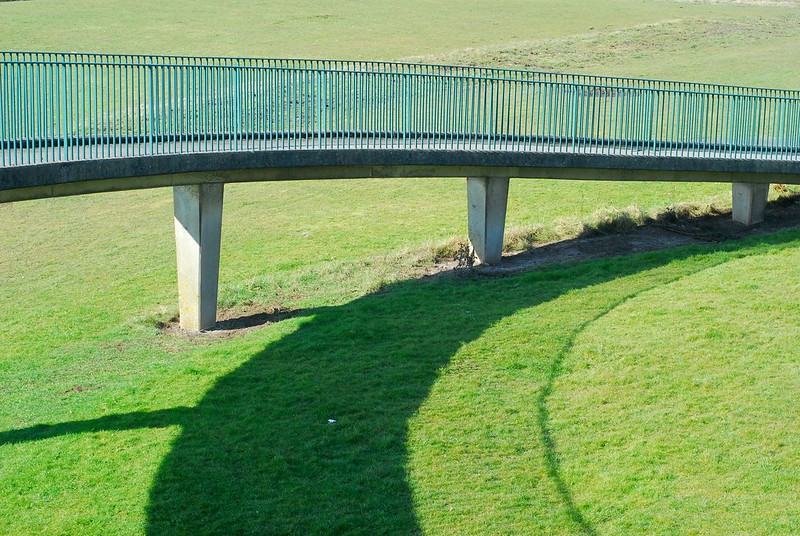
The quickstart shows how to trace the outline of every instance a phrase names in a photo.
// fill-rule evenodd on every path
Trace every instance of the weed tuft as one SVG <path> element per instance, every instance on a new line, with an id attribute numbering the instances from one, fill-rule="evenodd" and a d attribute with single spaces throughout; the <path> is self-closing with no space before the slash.
<path id="1" fill-rule="evenodd" d="M 178 321 L 179 319 L 179 315 L 175 307 L 160 306 L 157 310 L 148 313 L 138 318 L 133 319 L 133 323 L 145 326 L 146 327 L 161 330 Z"/>
<path id="2" fill-rule="evenodd" d="M 588 220 L 583 223 L 584 228 L 580 235 L 586 237 L 602 235 L 628 233 L 633 231 L 644 224 L 646 220 L 645 216 L 639 207 L 631 206 L 623 209 L 611 208 L 602 209 L 595 212 Z"/>
<path id="3" fill-rule="evenodd" d="M 504 252 L 523 251 L 533 249 L 536 245 L 548 241 L 552 230 L 548 230 L 544 225 L 537 224 L 528 227 L 520 226 L 513 227 L 508 230 L 504 241 Z"/>
<path id="4" fill-rule="evenodd" d="M 462 243 L 456 252 L 454 259 L 458 268 L 472 268 L 475 263 L 476 257 L 473 247 L 468 243 Z"/>
<path id="5" fill-rule="evenodd" d="M 672 224 L 700 218 L 706 216 L 717 216 L 730 212 L 730 207 L 718 205 L 714 203 L 705 204 L 701 203 L 678 203 L 669 206 L 665 209 L 648 217 L 649 222 L 663 224 Z"/>

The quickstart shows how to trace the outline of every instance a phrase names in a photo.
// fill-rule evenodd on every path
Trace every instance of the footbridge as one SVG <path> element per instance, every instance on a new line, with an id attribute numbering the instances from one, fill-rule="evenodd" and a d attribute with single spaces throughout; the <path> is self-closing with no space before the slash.
<path id="1" fill-rule="evenodd" d="M 800 184 L 800 91 L 489 68 L 379 62 L 21 52 L 0 52 L 0 202 L 154 187 L 173 187 L 181 326 L 192 331 L 211 328 L 216 321 L 218 275 L 224 183 L 234 182 L 379 177 L 467 177 L 469 238 L 481 263 L 500 262 L 509 178 L 687 181 L 731 182 L 734 219 L 749 225 L 762 220 L 770 182 Z"/>

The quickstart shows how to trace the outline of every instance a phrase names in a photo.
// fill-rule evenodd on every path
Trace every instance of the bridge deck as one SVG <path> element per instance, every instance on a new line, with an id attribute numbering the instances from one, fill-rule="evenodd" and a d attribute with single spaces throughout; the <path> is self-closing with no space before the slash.
<path id="1" fill-rule="evenodd" d="M 555 142 L 551 140 L 402 139 L 384 137 L 379 139 L 328 138 L 306 137 L 302 141 L 281 139 L 266 141 L 260 139 L 214 140 L 213 151 L 190 140 L 57 147 L 44 145 L 22 149 L 3 149 L 0 154 L 9 160 L 36 163 L 0 168 L 0 202 L 35 198 L 116 190 L 155 187 L 211 181 L 250 181 L 312 178 L 495 175 L 538 178 L 800 183 L 800 158 L 794 155 L 763 152 L 761 159 L 731 158 L 730 148 L 710 147 L 647 147 L 640 145 L 610 147 L 607 143 L 590 140 Z M 741 154 L 747 154 L 748 148 L 741 148 Z"/>

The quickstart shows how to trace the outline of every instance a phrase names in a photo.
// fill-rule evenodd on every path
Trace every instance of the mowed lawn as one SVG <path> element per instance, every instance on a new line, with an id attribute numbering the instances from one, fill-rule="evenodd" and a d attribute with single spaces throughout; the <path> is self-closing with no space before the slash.
<path id="1" fill-rule="evenodd" d="M 548 268 L 507 278 L 464 277 L 410 279 L 435 244 L 467 232 L 464 179 L 370 180 L 235 185 L 226 187 L 222 260 L 222 303 L 227 307 L 271 306 L 298 309 L 294 317 L 234 338 L 162 335 L 155 325 L 177 311 L 171 197 L 169 189 L 0 204 L 0 534 L 642 534 L 791 534 L 800 532 L 800 429 L 798 423 L 800 297 L 793 271 L 800 258 L 800 233 L 786 232 L 757 239 Z M 0 3 L 0 49 L 388 59 L 496 65 L 797 88 L 800 10 L 791 2 L 550 1 L 530 2 L 235 2 L 144 2 L 32 0 Z M 678 202 L 729 203 L 728 185 L 576 182 L 513 180 L 508 227 L 556 226 L 604 208 L 634 206 L 654 211 Z"/>

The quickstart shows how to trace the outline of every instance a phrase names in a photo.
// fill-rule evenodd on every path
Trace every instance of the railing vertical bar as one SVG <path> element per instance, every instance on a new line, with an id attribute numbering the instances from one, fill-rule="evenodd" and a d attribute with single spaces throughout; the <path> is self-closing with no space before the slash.
<path id="1" fill-rule="evenodd" d="M 87 158 L 100 158 L 99 147 L 100 143 L 97 125 L 97 78 L 104 68 L 102 65 L 98 65 L 96 61 L 86 71 L 86 84 L 84 87 L 84 97 L 86 100 L 86 121 L 87 127 L 85 133 L 88 138 Z"/>
<path id="2" fill-rule="evenodd" d="M 354 73 L 353 80 L 353 94 L 355 113 L 354 112 L 355 128 L 354 145 L 357 147 L 361 147 L 363 136 L 363 126 L 364 112 L 363 105 L 364 101 L 363 86 L 364 76 L 356 76 Z"/>
<path id="3" fill-rule="evenodd" d="M 64 91 L 62 91 L 63 84 L 62 82 L 66 77 L 66 65 L 60 64 L 58 66 L 58 84 L 54 92 L 57 97 L 58 119 L 57 142 L 56 146 L 58 147 L 58 160 L 61 161 L 65 160 L 65 144 L 63 143 L 64 137 L 66 115 L 64 112 L 64 107 L 63 103 L 64 97 Z"/>
<path id="4" fill-rule="evenodd" d="M 778 160 L 782 158 L 782 135 L 783 107 L 782 102 L 784 101 L 777 90 L 772 97 L 768 120 L 770 127 L 765 131 L 769 133 L 768 137 L 772 139 L 773 141 L 769 151 L 766 155 L 768 159 Z"/>
<path id="5" fill-rule="evenodd" d="M 524 123 L 524 137 L 525 141 L 519 148 L 524 151 L 532 151 L 533 149 L 535 126 L 534 126 L 536 110 L 535 103 L 536 86 L 529 79 L 522 82 L 525 92 L 525 107 L 523 119 Z"/>
<path id="6" fill-rule="evenodd" d="M 29 70 L 30 65 L 26 62 L 21 64 L 22 72 L 21 80 L 24 90 L 22 95 L 23 101 L 20 106 L 23 110 L 23 121 L 22 125 L 24 130 L 24 134 L 23 139 L 29 140 L 26 147 L 23 152 L 25 162 L 29 164 L 32 160 L 31 146 L 33 143 L 33 134 L 31 126 L 31 118 L 32 114 L 31 105 L 31 93 L 29 90 L 30 79 Z"/>
<path id="7" fill-rule="evenodd" d="M 107 56 L 102 58 L 103 64 L 103 82 L 102 111 L 100 121 L 102 144 L 104 148 L 104 158 L 110 158 L 114 156 L 113 137 L 112 97 L 113 83 L 113 67 L 108 63 L 111 58 Z"/>
<path id="8" fill-rule="evenodd" d="M 478 132 L 477 133 L 478 128 L 477 123 L 481 104 L 477 101 L 479 80 L 474 79 L 470 80 L 469 104 L 468 108 L 469 112 L 469 142 L 466 148 L 470 150 L 474 149 Z"/>
<path id="9" fill-rule="evenodd" d="M 742 118 L 741 127 L 737 143 L 737 158 L 743 158 L 745 154 L 750 127 L 751 113 L 751 101 L 747 95 L 742 100 Z"/>
<path id="10" fill-rule="evenodd" d="M 763 144 L 759 141 L 766 136 L 768 131 L 768 112 L 772 107 L 771 105 L 773 97 L 771 96 L 765 96 L 761 98 L 760 117 L 757 121 L 756 139 L 754 143 L 754 146 L 756 150 L 756 157 L 764 159 L 769 158 L 769 154 L 766 150 L 766 144 Z M 775 139 L 773 135 L 773 140 Z"/>
<path id="11" fill-rule="evenodd" d="M 796 159 L 800 150 L 800 102 L 795 101 L 794 112 L 794 121 L 792 121 L 792 127 L 793 131 L 792 140 L 792 156 Z"/>
<path id="12" fill-rule="evenodd" d="M 421 135 L 424 129 L 424 113 L 420 114 L 421 109 L 420 102 L 420 97 L 423 92 L 421 89 L 423 78 L 416 73 L 412 75 L 413 84 L 411 116 L 412 122 L 412 135 L 413 147 L 416 149 L 420 147 L 421 141 Z"/>
<path id="13" fill-rule="evenodd" d="M 743 136 L 744 128 L 744 119 L 743 112 L 745 104 L 744 103 L 744 96 L 736 100 L 736 111 L 734 117 L 736 118 L 734 134 L 732 141 L 732 158 L 738 158 L 741 147 L 741 140 Z"/>
<path id="14" fill-rule="evenodd" d="M 781 159 L 785 158 L 787 155 L 789 146 L 788 139 L 788 127 L 789 107 L 788 105 L 790 101 L 784 97 L 781 96 L 779 109 L 780 111 L 780 120 L 779 122 L 781 134 L 779 139 L 783 142 L 779 146 L 779 155 Z"/>
<path id="15" fill-rule="evenodd" d="M 492 114 L 492 123 L 493 134 L 496 138 L 498 142 L 497 149 L 502 150 L 504 149 L 504 140 L 505 136 L 504 119 L 507 107 L 506 96 L 507 90 L 506 92 L 507 85 L 506 81 L 501 79 L 497 82 L 500 87 L 498 103 Z"/>
<path id="16" fill-rule="evenodd" d="M 18 124 L 18 104 L 21 98 L 21 92 L 19 86 L 21 63 L 14 63 L 10 69 L 11 73 L 9 84 L 10 91 L 8 108 L 10 120 L 9 123 L 10 137 L 17 141 L 9 146 L 13 149 L 10 152 L 11 155 L 12 165 L 18 165 L 23 163 L 21 156 L 24 150 L 24 137 L 20 131 Z"/>
<path id="17" fill-rule="evenodd" d="M 88 91 L 89 106 L 87 112 L 90 125 L 89 134 L 92 140 L 92 146 L 90 151 L 94 158 L 102 158 L 104 143 L 100 117 L 102 112 L 98 101 L 102 86 L 102 79 L 109 67 L 95 64 L 89 72 Z"/>
<path id="18" fill-rule="evenodd" d="M 199 151 L 200 125 L 200 118 L 201 108 L 199 96 L 200 94 L 200 73 L 198 65 L 189 65 L 187 68 L 187 75 L 189 87 L 188 92 L 189 105 L 188 108 L 188 129 L 190 136 L 187 142 L 190 151 L 195 153 Z"/>
<path id="19" fill-rule="evenodd" d="M 30 63 L 30 78 L 28 88 L 31 101 L 31 132 L 30 137 L 31 141 L 28 144 L 28 162 L 33 163 L 37 161 L 37 156 L 40 152 L 40 146 L 42 138 L 42 112 L 44 108 L 41 97 L 41 64 L 37 63 Z M 3 153 L 3 137 L 0 132 L 0 153 Z M 1 93 L 3 88 L 0 88 Z M 1 131 L 3 126 L 0 126 Z"/>
<path id="20" fill-rule="evenodd" d="M 735 158 L 740 158 L 743 156 L 743 152 L 746 145 L 746 138 L 749 125 L 748 121 L 749 99 L 744 95 L 740 101 L 740 114 L 741 120 L 739 123 L 739 129 L 736 140 Z"/>
<path id="21" fill-rule="evenodd" d="M 509 82 L 510 87 L 509 89 L 510 111 L 508 112 L 507 127 L 507 136 L 509 136 L 509 141 L 514 147 L 515 140 L 519 140 L 519 130 L 517 126 L 518 89 L 516 81 L 513 80 Z M 507 150 L 508 148 L 508 142 L 507 144 Z"/>
<path id="22" fill-rule="evenodd" d="M 784 154 L 786 158 L 793 158 L 793 147 L 791 135 L 792 127 L 797 124 L 796 118 L 795 118 L 792 110 L 797 108 L 797 101 L 793 99 L 787 99 L 785 103 L 785 117 L 784 121 L 785 125 L 785 142 L 784 140 L 785 147 Z"/>
<path id="23" fill-rule="evenodd" d="M 10 133 L 8 124 L 10 113 L 10 92 L 7 87 L 8 82 L 11 77 L 9 72 L 10 68 L 7 62 L 8 58 L 4 52 L 0 59 L 0 164 L 4 167 L 12 165 L 11 159 L 11 155 L 15 149 L 13 145 L 13 137 Z"/>
<path id="24" fill-rule="evenodd" d="M 29 111 L 29 105 L 26 85 L 28 62 L 20 62 L 17 76 L 18 98 L 16 102 L 17 112 L 17 126 L 19 133 L 19 138 L 21 141 L 21 146 L 19 152 L 20 163 L 27 164 L 29 156 L 28 147 L 28 141 L 30 138 L 30 134 L 28 130 L 27 118 Z"/>
<path id="25" fill-rule="evenodd" d="M 217 102 L 215 75 L 215 67 L 211 65 L 205 65 L 203 71 L 203 91 L 201 94 L 203 101 L 204 117 L 203 121 L 202 152 L 208 152 L 213 150 L 214 140 L 213 136 L 216 131 L 216 121 L 215 117 L 217 112 Z"/>
<path id="26" fill-rule="evenodd" d="M 115 64 L 109 67 L 111 77 L 109 107 L 109 124 L 110 142 L 113 149 L 113 153 L 115 157 L 120 157 L 120 143 L 119 132 L 120 106 L 119 97 L 117 89 L 119 82 L 119 69 Z"/>
<path id="27" fill-rule="evenodd" d="M 148 87 L 145 94 L 145 102 L 148 108 L 148 114 L 146 124 L 146 128 L 148 140 L 145 154 L 149 155 L 153 154 L 153 146 L 154 120 L 155 92 L 153 76 L 153 69 L 151 65 L 148 65 L 146 70 L 148 82 Z"/>
<path id="28" fill-rule="evenodd" d="M 68 61 L 65 63 L 64 76 L 64 88 L 63 105 L 64 109 L 63 122 L 63 133 L 62 138 L 65 150 L 63 160 L 71 160 L 73 156 L 73 148 L 71 132 L 71 126 L 73 118 L 71 102 L 72 98 L 72 68 L 73 64 Z"/>
<path id="29" fill-rule="evenodd" d="M 310 71 L 305 67 L 302 72 L 302 96 L 304 105 L 303 126 L 303 145 L 306 149 L 310 148 L 310 142 L 312 137 L 313 104 L 313 92 L 312 87 L 309 81 Z"/>
<path id="30" fill-rule="evenodd" d="M 125 124 L 125 143 L 126 149 L 125 153 L 127 157 L 131 157 L 134 141 L 135 118 L 133 114 L 135 109 L 133 96 L 135 72 L 130 62 L 126 62 L 124 70 L 125 74 L 125 86 L 124 90 L 125 100 L 124 110 Z"/>
<path id="31" fill-rule="evenodd" d="M 679 123 L 678 140 L 676 156 L 686 156 L 687 139 L 690 131 L 691 114 L 689 109 L 688 94 L 684 91 L 682 91 L 678 94 L 680 98 L 679 115 Z"/>
<path id="32" fill-rule="evenodd" d="M 740 143 L 740 157 L 745 158 L 749 152 L 750 140 L 752 134 L 753 126 L 754 102 L 749 96 L 745 101 L 745 121 Z"/>
<path id="33" fill-rule="evenodd" d="M 111 112 L 111 94 L 113 83 L 112 68 L 107 62 L 109 58 L 107 55 L 104 59 L 104 77 L 101 124 L 103 144 L 105 150 L 104 154 L 107 159 L 113 156 L 113 133 L 110 127 L 112 123 Z"/>
<path id="34" fill-rule="evenodd" d="M 179 127 L 178 147 L 178 153 L 188 153 L 188 130 L 187 89 L 187 74 L 185 63 L 176 67 L 176 74 L 178 81 L 179 92 L 178 93 L 178 104 L 179 110 L 177 115 Z"/>
<path id="35" fill-rule="evenodd" d="M 79 65 L 78 79 L 80 83 L 78 88 L 79 94 L 79 99 L 78 108 L 80 117 L 77 122 L 77 128 L 79 140 L 79 159 L 87 159 L 87 147 L 90 134 L 88 130 L 86 107 L 87 69 L 88 71 L 87 63 L 83 60 Z"/>
<path id="36" fill-rule="evenodd" d="M 39 142 L 38 123 L 39 107 L 37 99 L 37 81 L 38 65 L 35 63 L 26 63 L 26 69 L 27 73 L 26 80 L 26 99 L 28 103 L 28 117 L 27 121 L 28 127 L 28 137 L 30 141 L 28 143 L 27 160 L 29 164 L 36 162 L 37 147 Z"/>

